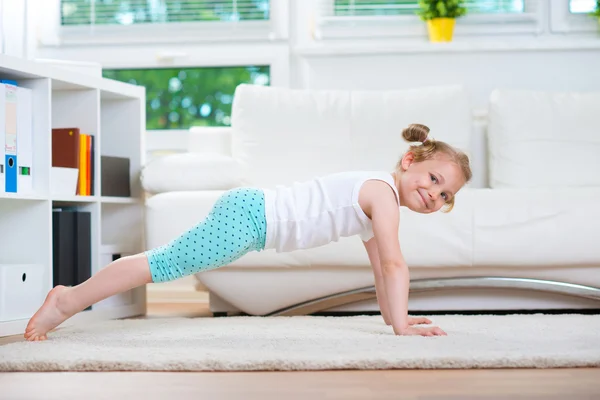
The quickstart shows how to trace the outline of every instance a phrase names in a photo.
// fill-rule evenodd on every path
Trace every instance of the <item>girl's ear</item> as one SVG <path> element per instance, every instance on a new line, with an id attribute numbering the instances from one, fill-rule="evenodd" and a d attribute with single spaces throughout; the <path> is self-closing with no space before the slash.
<path id="1" fill-rule="evenodd" d="M 405 153 L 405 154 L 402 159 L 401 164 L 403 170 L 406 171 L 409 167 L 410 165 L 414 163 L 414 158 L 415 158 L 413 153 L 409 151 L 410 152 Z"/>

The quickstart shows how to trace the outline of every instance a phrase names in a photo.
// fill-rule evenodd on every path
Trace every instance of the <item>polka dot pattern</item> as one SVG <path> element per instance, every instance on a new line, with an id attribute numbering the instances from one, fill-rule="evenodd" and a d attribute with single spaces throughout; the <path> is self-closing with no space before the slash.
<path id="1" fill-rule="evenodd" d="M 220 267 L 230 263 L 252 250 L 260 251 L 264 249 L 266 237 L 266 224 L 264 200 L 264 195 L 261 190 L 249 188 L 238 188 L 227 191 L 219 198 L 205 219 L 178 237 L 166 244 L 146 252 L 150 266 L 153 282 L 162 282 L 174 280 L 195 273 Z"/>

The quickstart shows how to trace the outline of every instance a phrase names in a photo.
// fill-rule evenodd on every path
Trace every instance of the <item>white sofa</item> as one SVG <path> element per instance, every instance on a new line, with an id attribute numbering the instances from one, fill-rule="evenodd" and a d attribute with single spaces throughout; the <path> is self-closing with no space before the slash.
<path id="1" fill-rule="evenodd" d="M 414 312 L 468 310 L 578 309 L 600 308 L 600 248 L 596 235 L 600 226 L 600 108 L 600 93 L 552 93 L 500 90 L 492 92 L 487 112 L 474 117 L 465 88 L 455 85 L 396 91 L 310 91 L 243 85 L 235 92 L 231 128 L 190 130 L 188 152 L 155 158 L 143 169 L 142 182 L 149 195 L 146 204 L 146 236 L 148 249 L 165 243 L 204 218 L 219 195 L 228 188 L 249 185 L 267 188 L 347 169 L 391 170 L 408 145 L 401 139 L 401 129 L 414 121 L 430 126 L 432 136 L 461 148 L 471 156 L 474 173 L 473 183 L 459 192 L 453 212 L 421 215 L 402 208 L 399 239 L 411 273 L 410 310 Z M 373 275 L 360 238 L 352 237 L 314 249 L 283 253 L 268 251 L 250 253 L 230 265 L 195 275 L 209 291 L 212 312 L 263 315 L 315 312 L 377 311 Z"/>

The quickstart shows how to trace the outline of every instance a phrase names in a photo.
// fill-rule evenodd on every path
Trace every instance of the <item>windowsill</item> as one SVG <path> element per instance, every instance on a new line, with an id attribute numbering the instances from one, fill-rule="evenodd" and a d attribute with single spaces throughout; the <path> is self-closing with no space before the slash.
<path id="1" fill-rule="evenodd" d="M 214 35 L 201 38 L 196 35 L 185 34 L 175 35 L 163 35 L 159 37 L 147 36 L 129 36 L 124 39 L 117 37 L 105 36 L 85 37 L 67 36 L 56 39 L 52 41 L 47 40 L 39 44 L 40 47 L 58 47 L 101 46 L 110 46 L 163 45 L 175 45 L 187 44 L 191 45 L 204 44 L 217 44 L 221 45 L 238 44 L 274 44 L 285 43 L 287 39 L 277 37 L 271 33 L 259 34 L 240 34 L 225 36 Z"/>
<path id="2" fill-rule="evenodd" d="M 40 46 L 58 46 L 131 45 L 179 44 L 186 43 L 237 43 L 260 42 L 266 43 L 283 41 L 287 40 L 287 34 L 283 34 L 276 29 L 267 21 L 257 21 L 257 22 L 223 23 L 191 23 L 169 24 L 145 24 L 126 26 L 115 26 L 111 25 L 99 26 L 73 26 L 59 27 L 54 35 L 48 35 L 40 39 Z"/>
<path id="3" fill-rule="evenodd" d="M 444 43 L 432 43 L 425 38 L 386 40 L 362 40 L 344 41 L 346 40 L 316 42 L 312 44 L 293 48 L 293 53 L 300 56 L 313 57 L 340 55 L 404 54 L 417 53 L 459 53 L 482 52 L 529 51 L 595 50 L 600 49 L 600 35 L 592 34 L 552 37 L 514 37 L 510 38 L 504 37 L 481 37 L 477 38 L 469 37 L 455 37 L 452 42 Z"/>

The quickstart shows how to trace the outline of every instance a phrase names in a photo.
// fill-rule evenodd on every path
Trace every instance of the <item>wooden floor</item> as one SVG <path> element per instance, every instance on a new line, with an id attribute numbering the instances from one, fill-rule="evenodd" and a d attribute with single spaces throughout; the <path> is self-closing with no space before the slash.
<path id="1" fill-rule="evenodd" d="M 291 372 L 157 373 L 138 372 L 74 373 L 0 373 L 0 400 L 41 399 L 47 400 L 84 399 L 175 399 L 179 400 L 196 399 L 258 399 L 262 400 L 329 399 L 410 399 L 421 400 L 530 399 L 551 400 L 600 399 L 600 369 L 506 369 L 502 370 L 415 370 Z M 206 304 L 161 304 L 149 303 L 147 319 L 175 316 L 198 317 L 210 317 Z M 0 338 L 0 345 L 22 340 L 19 336 Z"/>

